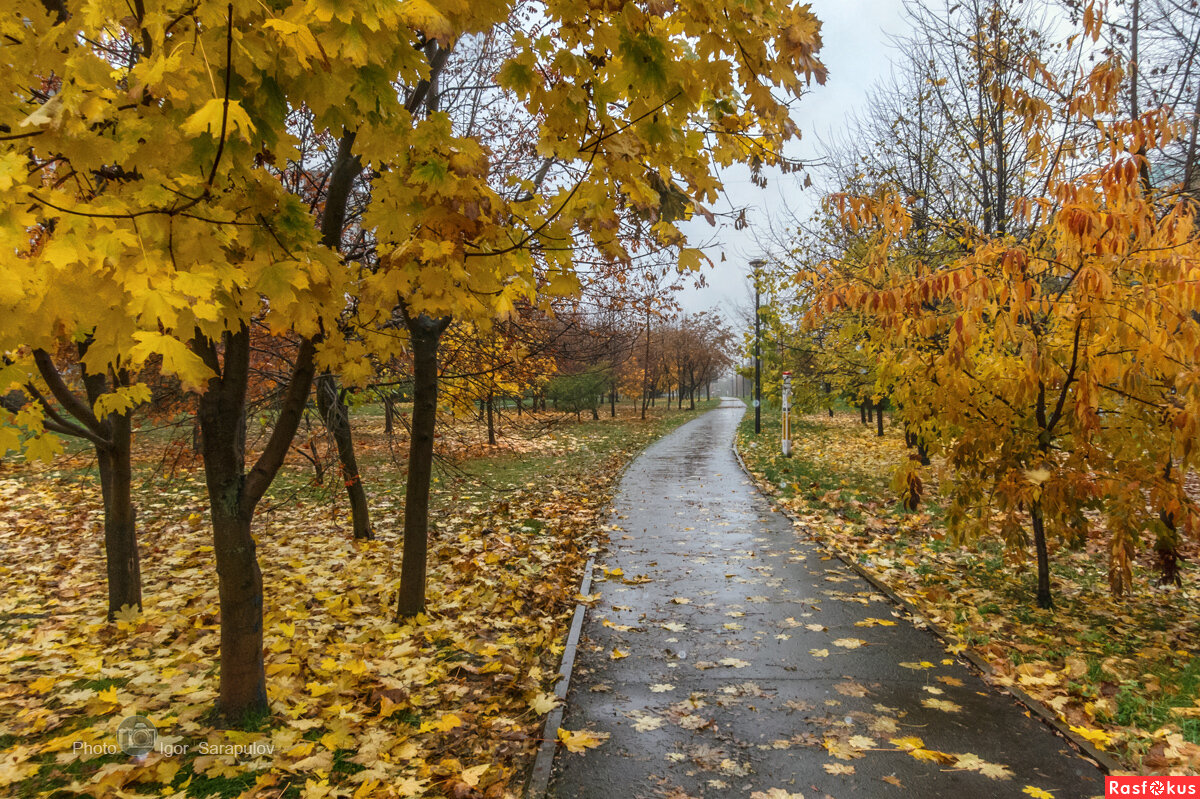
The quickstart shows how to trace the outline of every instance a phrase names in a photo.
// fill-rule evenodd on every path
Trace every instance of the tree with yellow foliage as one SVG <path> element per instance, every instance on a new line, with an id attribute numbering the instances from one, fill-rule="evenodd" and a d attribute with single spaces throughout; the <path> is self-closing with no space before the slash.
<path id="1" fill-rule="evenodd" d="M 251 530 L 255 509 L 285 459 L 317 371 L 335 367 L 349 385 L 367 380 L 371 354 L 395 351 L 397 328 L 406 329 L 415 364 L 415 399 L 400 613 L 411 616 L 423 608 L 428 474 L 436 400 L 437 343 L 452 319 L 480 324 L 537 295 L 540 273 L 553 294 L 576 290 L 572 253 L 580 241 L 617 260 L 629 254 L 612 232 L 626 209 L 646 216 L 653 239 L 678 248 L 682 268 L 699 266 L 700 252 L 686 248 L 675 223 L 691 204 L 717 197 L 717 168 L 736 162 L 766 164 L 796 129 L 777 91 L 798 96 L 808 79 L 821 79 L 819 24 L 808 8 L 776 0 L 749 2 L 430 2 L 191 2 L 177 7 L 97 0 L 17 1 L 0 20 L 0 75 L 10 90 L 0 104 L 0 246 L 17 255 L 0 262 L 1 347 L 17 367 L 37 351 L 87 339 L 86 367 L 96 375 L 153 362 L 197 393 L 221 604 L 221 713 L 233 719 L 268 708 L 262 653 L 263 585 Z M 511 35 L 515 53 L 495 76 L 508 104 L 533 124 L 524 134 L 543 164 L 535 174 L 493 174 L 490 149 L 480 133 L 462 129 L 433 104 L 439 76 L 461 41 Z M 246 453 L 246 407 L 251 319 L 301 338 L 276 420 L 260 453 Z M 299 157 L 288 114 L 302 107 L 339 141 L 321 220 L 283 185 L 274 166 Z M 350 268 L 335 250 L 351 178 L 359 167 L 372 170 L 371 200 L 361 223 L 374 234 L 371 269 Z M 348 293 L 355 297 L 359 322 L 352 336 L 337 325 Z M 117 409 L 111 390 L 93 405 Z"/>

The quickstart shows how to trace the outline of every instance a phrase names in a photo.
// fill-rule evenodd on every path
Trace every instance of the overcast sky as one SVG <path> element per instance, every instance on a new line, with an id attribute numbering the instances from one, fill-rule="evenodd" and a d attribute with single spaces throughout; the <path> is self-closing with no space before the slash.
<path id="1" fill-rule="evenodd" d="M 827 84 L 813 88 L 797 105 L 792 115 L 802 132 L 802 140 L 788 148 L 788 155 L 809 159 L 818 152 L 817 140 L 835 133 L 843 127 L 848 116 L 865 103 L 867 92 L 888 71 L 895 52 L 887 37 L 906 32 L 900 0 L 811 0 L 814 11 L 822 22 L 823 47 L 820 55 L 828 70 Z M 770 171 L 767 189 L 759 189 L 750 182 L 747 169 L 726 171 L 724 183 L 730 203 L 723 200 L 714 206 L 713 211 L 729 211 L 731 206 L 748 208 L 749 229 L 735 230 L 731 221 L 719 221 L 715 229 L 699 218 L 685 228 L 693 246 L 709 244 L 705 250 L 717 267 L 704 270 L 708 286 L 700 290 L 690 288 L 679 297 L 685 311 L 697 311 L 716 306 L 733 318 L 737 304 L 745 305 L 748 297 L 747 262 L 761 252 L 757 242 L 774 216 L 776 225 L 786 221 L 786 208 L 811 209 L 819 198 L 815 189 L 801 190 L 802 177 Z"/>

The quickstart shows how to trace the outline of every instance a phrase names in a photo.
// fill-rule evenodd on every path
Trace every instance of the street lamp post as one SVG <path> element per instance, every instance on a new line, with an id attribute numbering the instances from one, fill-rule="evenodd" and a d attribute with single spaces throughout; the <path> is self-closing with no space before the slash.
<path id="1" fill-rule="evenodd" d="M 755 344 L 754 348 L 755 368 L 754 400 L 755 418 L 755 436 L 761 434 L 761 355 L 760 351 L 761 331 L 760 300 L 760 268 L 766 264 L 765 259 L 751 259 L 750 264 L 753 269 L 755 296 Z"/>

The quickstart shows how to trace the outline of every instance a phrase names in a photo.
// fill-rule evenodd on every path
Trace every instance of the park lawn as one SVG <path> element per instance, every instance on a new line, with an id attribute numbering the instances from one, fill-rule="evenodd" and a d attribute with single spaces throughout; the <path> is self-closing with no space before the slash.
<path id="1" fill-rule="evenodd" d="M 1116 757 L 1130 772 L 1200 774 L 1200 553 L 1195 541 L 1186 546 L 1182 589 L 1156 588 L 1151 552 L 1140 552 L 1133 595 L 1121 601 L 1112 597 L 1107 586 L 1107 553 L 1103 530 L 1094 531 L 1082 548 L 1051 545 L 1055 609 L 1041 611 L 1034 602 L 1036 571 L 1031 552 L 1007 552 L 998 536 L 959 547 L 946 536 L 936 491 L 938 463 L 926 470 L 925 500 L 915 513 L 902 509 L 889 482 L 893 469 L 909 457 L 899 430 L 889 424 L 884 438 L 877 438 L 874 425 L 862 426 L 857 414 L 803 416 L 793 423 L 793 458 L 780 454 L 780 422 L 777 411 L 764 414 L 762 435 L 754 437 L 752 413 L 745 416 L 738 433 L 738 449 L 761 488 L 790 511 L 798 527 L 873 573 L 963 647 L 969 647 L 991 664 L 995 684 L 1016 685 L 1039 700 L 1077 733 Z"/>
<path id="2" fill-rule="evenodd" d="M 405 623 L 394 622 L 403 516 L 405 440 L 385 437 L 378 408 L 354 413 L 363 477 L 371 502 L 377 541 L 353 542 L 336 468 L 316 486 L 311 465 L 298 456 L 289 462 L 256 520 L 255 533 L 265 584 L 264 633 L 271 714 L 232 730 L 218 728 L 210 714 L 216 696 L 219 635 L 217 589 L 202 472 L 188 452 L 189 430 L 160 427 L 140 436 L 135 480 L 145 611 L 107 624 L 99 489 L 86 450 L 47 465 L 0 462 L 0 634 L 0 794 L 16 796 L 406 796 L 501 797 L 518 795 L 546 713 L 554 705 L 553 684 L 584 563 L 605 525 L 607 504 L 622 467 L 644 445 L 713 404 L 691 412 L 656 408 L 644 423 L 627 404 L 617 418 L 583 422 L 555 413 L 506 420 L 498 447 L 478 446 L 477 422 L 459 419 L 443 434 L 434 490 L 426 615 Z M 119 721 L 138 713 L 156 724 L 164 748 L 138 760 L 109 752 Z"/>

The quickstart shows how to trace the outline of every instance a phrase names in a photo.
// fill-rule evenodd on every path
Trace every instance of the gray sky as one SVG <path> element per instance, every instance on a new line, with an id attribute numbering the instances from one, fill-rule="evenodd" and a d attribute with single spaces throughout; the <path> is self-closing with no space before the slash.
<path id="1" fill-rule="evenodd" d="M 822 22 L 823 47 L 820 55 L 829 72 L 825 86 L 816 86 L 799 102 L 792 115 L 802 132 L 802 140 L 788 148 L 789 155 L 809 159 L 817 153 L 817 140 L 841 129 L 848 115 L 865 103 L 867 92 L 878 79 L 890 72 L 890 60 L 894 53 L 887 37 L 906 31 L 900 0 L 811 0 L 814 12 Z M 731 222 L 718 221 L 718 228 L 711 227 L 702 219 L 694 220 L 684 228 L 693 246 L 710 243 L 705 251 L 717 266 L 705 270 L 707 288 L 686 290 L 679 298 L 685 311 L 697 311 L 717 306 L 733 318 L 736 305 L 746 305 L 748 293 L 747 262 L 761 251 L 756 241 L 774 215 L 777 224 L 787 219 L 787 207 L 803 212 L 814 207 L 819 198 L 815 189 L 800 190 L 803 176 L 783 175 L 771 169 L 766 190 L 751 184 L 747 169 L 730 169 L 724 175 L 727 194 L 734 207 L 748 206 L 749 229 L 735 230 Z M 723 200 L 714 206 L 713 211 L 730 211 L 730 204 Z"/>

